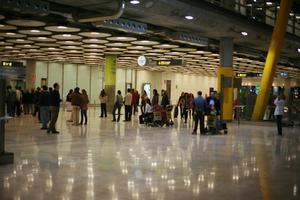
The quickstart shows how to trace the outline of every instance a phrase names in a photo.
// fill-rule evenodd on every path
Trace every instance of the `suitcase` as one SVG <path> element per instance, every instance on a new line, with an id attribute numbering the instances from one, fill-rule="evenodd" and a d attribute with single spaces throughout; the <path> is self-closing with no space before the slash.
<path id="1" fill-rule="evenodd" d="M 179 113 L 178 108 L 178 106 L 176 106 L 174 110 L 174 118 L 177 118 L 178 116 L 178 111 Z"/>

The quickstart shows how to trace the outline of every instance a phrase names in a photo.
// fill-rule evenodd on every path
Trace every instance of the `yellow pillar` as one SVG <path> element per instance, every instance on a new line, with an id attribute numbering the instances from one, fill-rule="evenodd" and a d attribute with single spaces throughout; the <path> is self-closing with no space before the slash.
<path id="1" fill-rule="evenodd" d="M 252 121 L 260 120 L 263 118 L 264 112 L 266 108 L 270 93 L 271 88 L 275 75 L 277 62 L 280 54 L 280 50 L 285 36 L 288 19 L 292 4 L 292 0 L 281 0 L 280 8 L 274 28 L 271 40 L 265 65 L 261 82 L 261 88 L 257 98 L 256 102 L 252 116 Z"/>
<path id="2" fill-rule="evenodd" d="M 108 96 L 108 104 L 107 102 L 108 111 L 112 111 L 116 90 L 116 66 L 117 56 L 115 55 L 105 55 L 105 59 L 104 78 L 104 89 Z"/>
<path id="3" fill-rule="evenodd" d="M 233 39 L 231 38 L 221 38 L 220 43 L 220 66 L 218 69 L 218 92 L 221 96 L 220 95 L 221 105 L 221 119 L 223 120 L 230 121 L 232 120 L 233 112 L 233 80 L 234 76 L 233 63 Z"/>

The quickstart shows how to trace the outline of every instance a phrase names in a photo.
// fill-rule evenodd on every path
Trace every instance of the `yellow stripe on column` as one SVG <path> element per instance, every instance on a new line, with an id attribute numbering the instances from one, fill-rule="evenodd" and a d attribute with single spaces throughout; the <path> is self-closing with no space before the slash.
<path id="1" fill-rule="evenodd" d="M 116 85 L 116 62 L 117 58 L 116 55 L 105 55 L 105 68 L 104 72 L 105 74 L 104 79 L 105 85 L 111 85 L 109 86 Z"/>
<path id="2" fill-rule="evenodd" d="M 218 93 L 220 93 L 222 89 L 222 102 L 221 101 L 222 109 L 222 117 L 221 115 L 222 120 L 230 121 L 232 120 L 233 112 L 233 80 L 234 74 L 233 67 L 219 67 L 218 70 Z M 231 78 L 231 87 L 225 87 L 222 88 L 222 74 L 224 77 Z"/>
<path id="3" fill-rule="evenodd" d="M 257 98 L 256 102 L 252 116 L 252 121 L 262 120 L 269 98 L 276 70 L 276 66 L 279 58 L 280 52 L 286 31 L 288 21 L 289 13 L 291 9 L 292 4 L 293 0 L 282 0 L 280 4 L 280 8 L 275 25 L 272 36 L 265 65 L 261 82 L 261 88 Z"/>

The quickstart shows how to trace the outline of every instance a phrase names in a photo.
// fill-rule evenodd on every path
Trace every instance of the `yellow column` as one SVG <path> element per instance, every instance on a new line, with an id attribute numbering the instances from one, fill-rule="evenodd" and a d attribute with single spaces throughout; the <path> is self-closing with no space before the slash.
<path id="1" fill-rule="evenodd" d="M 104 88 L 108 96 L 108 104 L 107 102 L 108 111 L 112 111 L 116 90 L 116 66 L 117 56 L 115 55 L 106 55 L 105 57 L 105 61 L 104 78 Z"/>
<path id="2" fill-rule="evenodd" d="M 292 0 L 282 0 L 280 4 L 280 8 L 274 28 L 271 40 L 265 65 L 261 82 L 261 89 L 258 95 L 252 116 L 253 121 L 262 119 L 266 108 L 269 97 L 270 92 L 273 81 L 275 75 L 277 62 L 280 54 L 280 52 L 286 31 L 286 27 L 288 22 L 289 13 L 291 9 L 292 4 Z"/>

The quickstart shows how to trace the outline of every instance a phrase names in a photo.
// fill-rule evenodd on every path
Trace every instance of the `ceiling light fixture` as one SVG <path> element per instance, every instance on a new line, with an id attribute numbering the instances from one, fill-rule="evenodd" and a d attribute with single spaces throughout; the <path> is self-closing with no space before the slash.
<path id="1" fill-rule="evenodd" d="M 271 2 L 266 2 L 266 4 L 270 6 L 271 5 L 273 5 L 273 3 Z"/>
<path id="2" fill-rule="evenodd" d="M 297 49 L 298 53 L 300 53 L 300 48 Z"/>
<path id="3" fill-rule="evenodd" d="M 130 3 L 134 5 L 140 4 L 140 1 L 138 0 L 131 0 Z"/>
<path id="4" fill-rule="evenodd" d="M 43 40 L 48 39 L 45 37 L 38 37 L 38 39 Z"/>
<path id="5" fill-rule="evenodd" d="M 61 29 L 67 29 L 67 27 L 65 26 L 59 26 L 56 28 Z"/>
<path id="6" fill-rule="evenodd" d="M 240 35 L 247 36 L 248 34 L 248 33 L 244 31 L 240 33 L 242 34 Z"/>
<path id="7" fill-rule="evenodd" d="M 15 35 L 15 33 L 8 32 L 8 33 L 5 34 L 7 35 Z"/>
<path id="8" fill-rule="evenodd" d="M 189 20 L 193 20 L 195 18 L 192 16 L 188 15 L 184 17 L 186 18 L 185 19 Z"/>
<path id="9" fill-rule="evenodd" d="M 71 37 L 71 34 L 64 34 L 61 36 L 66 37 Z"/>
<path id="10" fill-rule="evenodd" d="M 39 33 L 41 31 L 37 30 L 30 30 L 30 32 L 35 33 Z"/>

